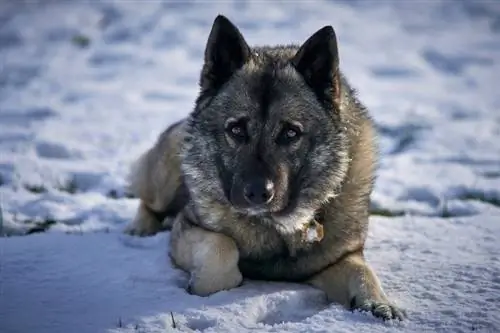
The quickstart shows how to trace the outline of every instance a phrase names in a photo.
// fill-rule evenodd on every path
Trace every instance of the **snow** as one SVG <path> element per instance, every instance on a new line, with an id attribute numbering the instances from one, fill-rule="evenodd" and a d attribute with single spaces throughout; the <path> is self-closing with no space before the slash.
<path id="1" fill-rule="evenodd" d="M 233 1 L 216 2 L 90 1 L 0 1 L 0 203 L 2 214 L 0 246 L 0 332 L 190 332 L 328 332 L 500 332 L 500 170 L 500 96 L 498 92 L 500 69 L 500 4 L 492 1 L 422 1 L 418 2 L 324 1 L 274 3 Z M 341 66 L 376 120 L 382 152 L 373 199 L 374 210 L 385 216 L 388 210 L 393 217 L 373 216 L 366 251 L 367 259 L 376 270 L 389 297 L 408 311 L 409 319 L 403 323 L 384 323 L 370 316 L 326 304 L 321 293 L 311 287 L 293 284 L 246 281 L 242 287 L 203 298 L 186 294 L 187 275 L 171 266 L 167 255 L 168 232 L 145 238 L 125 236 L 121 231 L 132 218 L 139 202 L 124 193 L 125 178 L 132 161 L 152 144 L 161 130 L 186 115 L 193 107 L 205 41 L 215 15 L 223 13 L 236 23 L 251 44 L 302 42 L 323 25 L 333 24 L 339 38 Z M 33 233 L 33 229 L 51 226 L 43 233 Z"/>

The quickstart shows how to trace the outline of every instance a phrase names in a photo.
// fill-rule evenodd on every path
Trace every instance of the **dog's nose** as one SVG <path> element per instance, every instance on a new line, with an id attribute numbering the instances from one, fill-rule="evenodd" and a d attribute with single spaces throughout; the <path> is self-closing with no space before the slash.
<path id="1" fill-rule="evenodd" d="M 273 199 L 274 195 L 274 185 L 272 181 L 265 179 L 260 180 L 256 180 L 252 182 L 247 184 L 244 188 L 244 194 L 245 198 L 250 204 L 257 205 L 267 204 Z"/>

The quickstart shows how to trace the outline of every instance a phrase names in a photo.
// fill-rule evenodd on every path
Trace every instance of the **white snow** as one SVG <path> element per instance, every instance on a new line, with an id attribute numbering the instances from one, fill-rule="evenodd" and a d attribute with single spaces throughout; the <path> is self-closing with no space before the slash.
<path id="1" fill-rule="evenodd" d="M 97 1 L 32 1 L 0 1 L 0 202 L 2 213 L 0 248 L 0 333 L 118 332 L 251 332 L 500 332 L 500 144 L 500 4 L 493 1 L 351 1 L 224 2 Z M 183 289 L 188 277 L 170 265 L 167 252 L 168 232 L 144 239 L 122 235 L 121 230 L 133 217 L 138 201 L 124 196 L 125 177 L 132 161 L 152 144 L 161 130 L 187 114 L 193 106 L 205 42 L 212 22 L 219 12 L 236 22 L 250 44 L 302 42 L 323 25 L 333 24 L 339 39 L 342 68 L 370 110 L 378 126 L 382 153 L 373 200 L 375 209 L 401 213 L 399 217 L 372 216 L 366 257 L 376 270 L 389 297 L 408 311 L 409 319 L 403 323 L 384 323 L 366 314 L 354 313 L 324 302 L 321 292 L 310 287 L 292 284 L 246 281 L 242 287 L 204 298 L 188 295 Z M 47 219 L 57 221 L 45 233 L 23 235 Z M 178 329 L 172 328 L 172 315 Z"/>

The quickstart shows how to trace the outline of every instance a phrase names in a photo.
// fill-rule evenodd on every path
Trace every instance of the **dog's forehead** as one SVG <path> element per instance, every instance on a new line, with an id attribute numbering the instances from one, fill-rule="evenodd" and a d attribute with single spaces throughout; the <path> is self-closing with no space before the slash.
<path id="1" fill-rule="evenodd" d="M 294 54 L 288 49 L 267 51 L 259 48 L 258 55 L 253 55 L 251 59 L 227 84 L 216 98 L 218 107 L 225 112 L 226 117 L 237 118 L 250 118 L 255 125 L 273 123 L 289 120 L 298 121 L 306 117 L 313 103 L 318 107 L 314 94 L 308 87 L 304 80 L 291 64 L 290 59 Z"/>
<path id="2" fill-rule="evenodd" d="M 307 93 L 304 89 L 304 83 L 289 64 L 282 62 L 272 62 L 260 65 L 243 72 L 241 76 L 243 88 L 245 92 L 244 96 L 238 97 L 240 101 L 249 105 L 248 111 L 251 112 L 251 116 L 265 120 L 283 116 L 288 112 L 293 111 L 297 111 L 306 103 Z"/>

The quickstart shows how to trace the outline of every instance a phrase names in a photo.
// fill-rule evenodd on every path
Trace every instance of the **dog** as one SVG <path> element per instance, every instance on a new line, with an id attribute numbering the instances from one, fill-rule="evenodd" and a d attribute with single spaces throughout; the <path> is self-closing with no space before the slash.
<path id="1" fill-rule="evenodd" d="M 240 286 L 244 278 L 304 283 L 323 290 L 329 301 L 353 310 L 367 311 L 385 320 L 406 318 L 406 311 L 389 301 L 376 274 L 363 257 L 369 222 L 369 206 L 378 154 L 373 120 L 340 69 L 337 36 L 332 26 L 326 26 L 315 32 L 301 45 L 249 46 L 239 29 L 225 16 L 219 14 L 214 21 L 206 43 L 203 65 L 199 81 L 200 88 L 193 110 L 184 119 L 168 127 L 159 137 L 153 147 L 144 153 L 132 167 L 129 190 L 141 200 L 136 215 L 125 231 L 130 234 L 144 236 L 170 229 L 169 254 L 174 265 L 190 274 L 187 292 L 203 297 Z"/>

